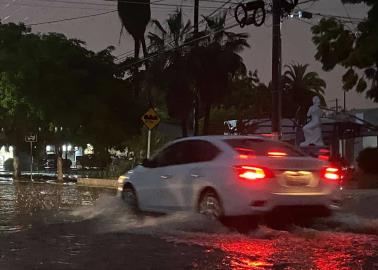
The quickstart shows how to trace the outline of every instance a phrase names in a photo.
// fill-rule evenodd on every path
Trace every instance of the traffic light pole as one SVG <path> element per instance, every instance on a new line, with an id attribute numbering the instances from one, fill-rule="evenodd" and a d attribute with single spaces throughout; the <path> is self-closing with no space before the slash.
<path id="1" fill-rule="evenodd" d="M 281 15 L 280 0 L 273 0 L 273 29 L 272 52 L 272 131 L 273 139 L 279 140 L 281 136 L 281 113 L 282 109 L 281 96 L 281 65 L 282 67 L 281 58 Z"/>

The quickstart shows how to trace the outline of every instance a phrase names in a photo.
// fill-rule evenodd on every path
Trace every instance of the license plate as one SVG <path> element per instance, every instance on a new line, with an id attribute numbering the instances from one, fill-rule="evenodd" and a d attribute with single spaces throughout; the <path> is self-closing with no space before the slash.
<path id="1" fill-rule="evenodd" d="M 310 184 L 311 178 L 311 173 L 306 171 L 288 171 L 284 173 L 287 187 L 288 186 L 306 186 Z"/>

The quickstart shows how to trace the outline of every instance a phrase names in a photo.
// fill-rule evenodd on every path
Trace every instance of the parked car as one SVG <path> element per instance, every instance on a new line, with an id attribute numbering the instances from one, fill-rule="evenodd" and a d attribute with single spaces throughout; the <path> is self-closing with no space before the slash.
<path id="1" fill-rule="evenodd" d="M 167 145 L 150 159 L 119 177 L 119 192 L 122 198 L 131 209 L 151 212 L 170 213 L 176 211 L 194 211 L 214 217 L 252 215 L 268 213 L 280 207 L 297 207 L 330 210 L 337 208 L 341 199 L 339 184 L 341 179 L 340 170 L 336 167 L 331 166 L 329 162 L 310 157 L 288 144 L 257 136 L 200 136 L 181 139 L 172 142 Z"/>

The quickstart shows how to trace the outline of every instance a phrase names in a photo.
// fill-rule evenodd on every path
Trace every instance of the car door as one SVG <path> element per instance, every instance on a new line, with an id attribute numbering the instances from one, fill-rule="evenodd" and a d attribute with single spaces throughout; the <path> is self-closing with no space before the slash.
<path id="1" fill-rule="evenodd" d="M 198 198 L 198 193 L 201 188 L 203 184 L 208 182 L 208 180 L 213 178 L 212 175 L 214 172 L 213 167 L 211 162 L 220 154 L 220 150 L 214 145 L 210 142 L 205 140 L 192 140 L 186 146 L 185 152 L 187 157 L 185 163 L 183 167 L 183 171 L 185 171 L 186 176 L 179 179 L 181 181 L 178 185 L 176 189 L 178 190 L 179 196 L 182 200 L 181 202 L 182 210 L 192 210 L 193 206 L 196 205 L 196 201 Z"/>
<path id="2" fill-rule="evenodd" d="M 149 211 L 166 212 L 176 211 L 177 207 L 174 204 L 176 193 L 172 185 L 174 178 L 180 176 L 180 171 L 179 164 L 181 163 L 183 153 L 180 149 L 183 142 L 177 142 L 168 146 L 158 153 L 148 162 L 148 166 L 144 166 L 140 172 L 140 175 L 136 176 L 138 183 L 138 197 L 141 209 Z"/>
<path id="3" fill-rule="evenodd" d="M 182 199 L 179 192 L 180 185 L 187 176 L 187 172 L 185 166 L 185 161 L 187 158 L 185 150 L 188 143 L 188 141 L 181 141 L 174 144 L 167 150 L 165 154 L 165 158 L 163 163 L 155 172 L 155 176 L 158 179 L 154 186 L 155 186 L 156 190 L 155 191 L 157 195 L 155 195 L 156 199 L 155 203 L 156 207 L 163 212 L 173 212 L 182 209 Z"/>
<path id="4" fill-rule="evenodd" d="M 198 189 L 196 186 L 199 182 L 205 180 L 208 172 L 206 172 L 206 167 L 209 161 L 213 160 L 220 151 L 208 141 L 194 139 L 192 140 L 187 140 L 182 142 L 176 150 L 177 156 L 175 162 L 166 168 L 165 174 L 169 177 L 163 181 L 165 183 L 160 187 L 162 188 L 161 193 L 166 194 L 165 199 L 166 199 L 164 207 L 172 211 L 176 211 L 191 210 L 193 206 L 193 200 L 197 197 L 196 194 Z"/>

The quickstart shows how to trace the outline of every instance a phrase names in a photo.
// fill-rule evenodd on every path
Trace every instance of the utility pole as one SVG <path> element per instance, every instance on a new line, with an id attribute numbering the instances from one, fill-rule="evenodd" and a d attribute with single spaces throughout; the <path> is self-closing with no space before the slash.
<path id="1" fill-rule="evenodd" d="M 344 92 L 343 95 L 343 110 L 345 113 L 346 109 L 346 91 L 342 91 Z"/>
<path id="2" fill-rule="evenodd" d="M 194 31 L 195 35 L 198 34 L 199 28 L 198 30 L 199 14 L 199 0 L 195 0 L 194 7 Z"/>
<path id="3" fill-rule="evenodd" d="M 282 67 L 281 58 L 281 13 L 280 0 L 273 0 L 273 24 L 272 57 L 272 131 L 273 139 L 279 140 L 281 136 L 281 113 L 282 109 L 281 96 L 281 65 Z"/>
<path id="4" fill-rule="evenodd" d="M 194 94 L 194 128 L 193 126 L 195 136 L 199 135 L 199 94 L 197 89 L 195 89 Z M 195 0 L 194 7 L 194 38 L 195 40 L 198 36 L 199 28 L 199 0 Z M 195 42 L 195 46 L 199 45 L 197 44 L 199 43 Z"/>
<path id="5" fill-rule="evenodd" d="M 336 115 L 338 113 L 338 109 L 339 107 L 338 103 L 338 99 L 336 97 Z"/>

